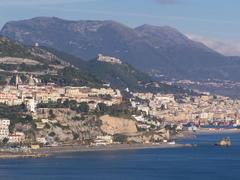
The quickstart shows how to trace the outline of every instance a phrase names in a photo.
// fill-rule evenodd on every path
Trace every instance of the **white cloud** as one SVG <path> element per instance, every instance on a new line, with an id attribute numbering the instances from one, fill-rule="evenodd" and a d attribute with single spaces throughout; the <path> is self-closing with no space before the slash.
<path id="1" fill-rule="evenodd" d="M 209 38 L 197 35 L 190 34 L 186 35 L 191 39 L 195 41 L 197 41 L 201 42 L 210 48 L 211 48 L 216 51 L 227 56 L 240 56 L 240 42 L 226 41 L 221 40 L 213 38 Z"/>

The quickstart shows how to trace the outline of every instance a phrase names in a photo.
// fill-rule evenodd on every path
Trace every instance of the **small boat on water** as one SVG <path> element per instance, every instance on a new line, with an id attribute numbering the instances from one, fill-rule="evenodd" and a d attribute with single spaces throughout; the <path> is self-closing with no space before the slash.
<path id="1" fill-rule="evenodd" d="M 224 138 L 216 143 L 215 145 L 218 146 L 228 147 L 231 146 L 232 142 L 231 144 L 231 141 L 229 137 L 225 138 Z"/>

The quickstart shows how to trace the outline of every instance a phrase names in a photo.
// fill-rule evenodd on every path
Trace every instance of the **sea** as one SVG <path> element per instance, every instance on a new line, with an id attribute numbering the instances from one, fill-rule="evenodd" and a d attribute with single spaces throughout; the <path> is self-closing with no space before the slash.
<path id="1" fill-rule="evenodd" d="M 188 143 L 197 144 L 197 146 L 192 148 L 147 149 L 135 150 L 108 151 L 102 152 L 88 152 L 61 154 L 48 158 L 32 159 L 20 159 L 0 160 L 0 180 L 86 180 L 170 180 L 240 180 L 240 134 L 210 134 L 206 135 L 198 135 L 196 138 L 182 141 L 179 143 Z M 230 137 L 233 144 L 231 147 L 217 147 L 212 144 L 224 137 Z"/>

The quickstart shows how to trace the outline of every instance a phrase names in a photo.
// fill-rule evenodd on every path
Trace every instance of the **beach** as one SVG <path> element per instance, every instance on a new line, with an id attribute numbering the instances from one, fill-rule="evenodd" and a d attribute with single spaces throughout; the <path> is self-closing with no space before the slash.
<path id="1" fill-rule="evenodd" d="M 42 153 L 28 152 L 29 153 L 21 152 L 0 152 L 0 159 L 8 159 L 23 158 L 40 158 L 47 157 L 50 155 Z"/>
<path id="2" fill-rule="evenodd" d="M 32 150 L 29 152 L 0 152 L 0 159 L 4 159 L 23 158 L 42 158 L 46 157 L 53 156 L 56 154 L 66 153 L 81 152 L 85 152 L 106 151 L 110 151 L 127 150 L 148 149 L 155 149 L 160 148 L 158 149 L 168 148 L 172 148 L 189 147 L 189 145 L 179 144 L 169 144 L 165 143 L 163 144 L 117 144 L 101 146 L 97 146 L 77 145 L 67 145 L 51 147 L 43 147 L 39 149 Z"/>
<path id="3" fill-rule="evenodd" d="M 81 152 L 85 152 L 106 151 L 131 150 L 144 149 L 160 149 L 175 148 L 192 147 L 192 145 L 190 144 L 181 144 L 175 143 L 177 144 L 161 143 L 147 143 L 145 144 L 119 144 L 103 145 L 99 146 L 93 145 L 65 145 L 50 147 L 43 147 L 39 149 L 31 150 L 31 152 L 0 152 L 0 159 L 23 158 L 39 158 L 44 157 L 53 156 L 56 154 L 66 153 Z M 233 128 L 229 129 L 221 129 L 205 128 L 201 128 L 194 132 L 192 132 L 186 131 L 174 137 L 175 140 L 179 140 L 190 139 L 194 138 L 198 135 L 210 134 L 221 134 L 240 133 L 240 129 Z"/>
<path id="4" fill-rule="evenodd" d="M 169 144 L 163 143 L 165 144 L 119 144 L 100 146 L 89 146 L 83 145 L 65 146 L 47 147 L 42 148 L 37 150 L 34 150 L 33 152 L 41 154 L 46 154 L 53 155 L 57 153 L 62 153 L 81 152 L 85 152 L 104 151 L 108 151 L 127 150 L 145 149 L 168 148 L 176 148 L 185 147 L 188 145 L 180 144 Z"/>

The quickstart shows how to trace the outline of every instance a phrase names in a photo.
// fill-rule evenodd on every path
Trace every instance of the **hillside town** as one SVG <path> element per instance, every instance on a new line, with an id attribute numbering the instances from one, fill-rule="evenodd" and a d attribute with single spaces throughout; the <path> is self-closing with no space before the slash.
<path id="1" fill-rule="evenodd" d="M 13 107 L 22 105 L 26 106 L 27 112 L 26 114 L 32 117 L 37 130 L 43 130 L 46 126 L 46 124 L 54 123 L 59 124 L 58 120 L 64 119 L 72 118 L 77 113 L 72 112 L 68 117 L 63 117 L 64 113 L 69 113 L 66 107 L 60 108 L 51 108 L 51 113 L 53 110 L 56 115 L 51 115 L 55 117 L 57 114 L 61 117 L 57 120 L 53 119 L 49 120 L 48 117 L 49 108 L 43 108 L 37 107 L 41 104 L 47 104 L 52 102 L 65 103 L 69 103 L 80 104 L 84 102 L 88 102 L 86 107 L 92 110 L 97 109 L 97 105 L 101 103 L 107 106 L 111 106 L 122 102 L 122 96 L 120 91 L 109 87 L 103 88 L 75 87 L 61 87 L 53 84 L 43 85 L 39 84 L 38 79 L 30 75 L 27 83 L 23 83 L 23 82 L 18 74 L 13 77 L 15 80 L 15 84 L 2 87 L 0 94 L 0 103 L 9 107 Z M 7 143 L 19 143 L 26 142 L 25 134 L 22 132 L 22 128 L 19 127 L 20 131 L 15 131 L 10 133 L 9 128 L 11 123 L 9 119 L 1 119 L 0 122 L 1 127 L 0 136 L 1 140 L 7 139 Z M 35 137 L 35 141 L 42 143 L 47 143 L 46 139 L 41 137 Z M 69 122 L 65 122 L 65 126 L 68 126 Z M 63 122 L 60 126 L 64 126 Z"/>
<path id="2" fill-rule="evenodd" d="M 216 96 L 205 93 L 197 96 L 152 93 L 132 92 L 127 92 L 130 96 L 129 101 L 125 109 L 121 109 L 125 100 L 123 94 L 117 89 L 113 89 L 108 86 L 99 88 L 81 87 L 59 86 L 52 84 L 43 85 L 37 78 L 30 74 L 28 79 L 24 84 L 19 74 L 13 76 L 14 84 L 3 86 L 0 92 L 0 103 L 12 107 L 25 105 L 26 109 L 24 116 L 30 116 L 32 120 L 29 125 L 21 122 L 13 122 L 5 117 L 0 120 L 0 138 L 3 144 L 30 144 L 32 148 L 38 148 L 41 146 L 57 146 L 70 143 L 89 144 L 97 146 L 118 143 L 146 143 L 167 142 L 172 143 L 173 137 L 184 131 L 195 131 L 198 127 L 210 125 L 219 126 L 238 126 L 240 122 L 240 101 L 221 96 Z M 35 131 L 30 133 L 29 129 Z"/>
<path id="3" fill-rule="evenodd" d="M 148 117 L 152 116 L 162 120 L 166 123 L 187 124 L 193 124 L 197 126 L 204 125 L 218 125 L 216 126 L 225 125 L 239 125 L 240 111 L 239 112 L 240 105 L 240 101 L 231 99 L 227 97 L 221 96 L 217 96 L 208 94 L 204 94 L 197 96 L 182 96 L 176 97 L 172 94 L 162 95 L 164 94 L 140 93 L 133 93 L 133 97 L 131 101 L 132 106 L 145 113 L 143 116 L 137 118 L 144 122 L 144 116 Z"/>
<path id="4" fill-rule="evenodd" d="M 98 88 L 80 87 L 60 87 L 53 84 L 46 85 L 42 86 L 36 85 L 34 84 L 38 82 L 38 79 L 34 78 L 31 76 L 29 77 L 28 84 L 23 84 L 18 74 L 17 74 L 15 78 L 15 85 L 11 86 L 12 85 L 4 86 L 0 93 L 0 103 L 6 104 L 10 106 L 19 105 L 25 102 L 30 112 L 35 112 L 37 104 L 42 103 L 47 103 L 52 100 L 53 102 L 58 100 L 65 101 L 66 99 L 70 100 L 74 100 L 78 102 L 78 103 L 83 102 L 92 102 L 91 106 L 95 106 L 101 102 L 106 104 L 109 106 L 121 103 L 121 98 L 122 98 L 121 94 L 119 90 L 114 90 L 110 88 L 102 88 L 96 89 Z M 103 95 L 109 95 L 106 97 Z"/>

